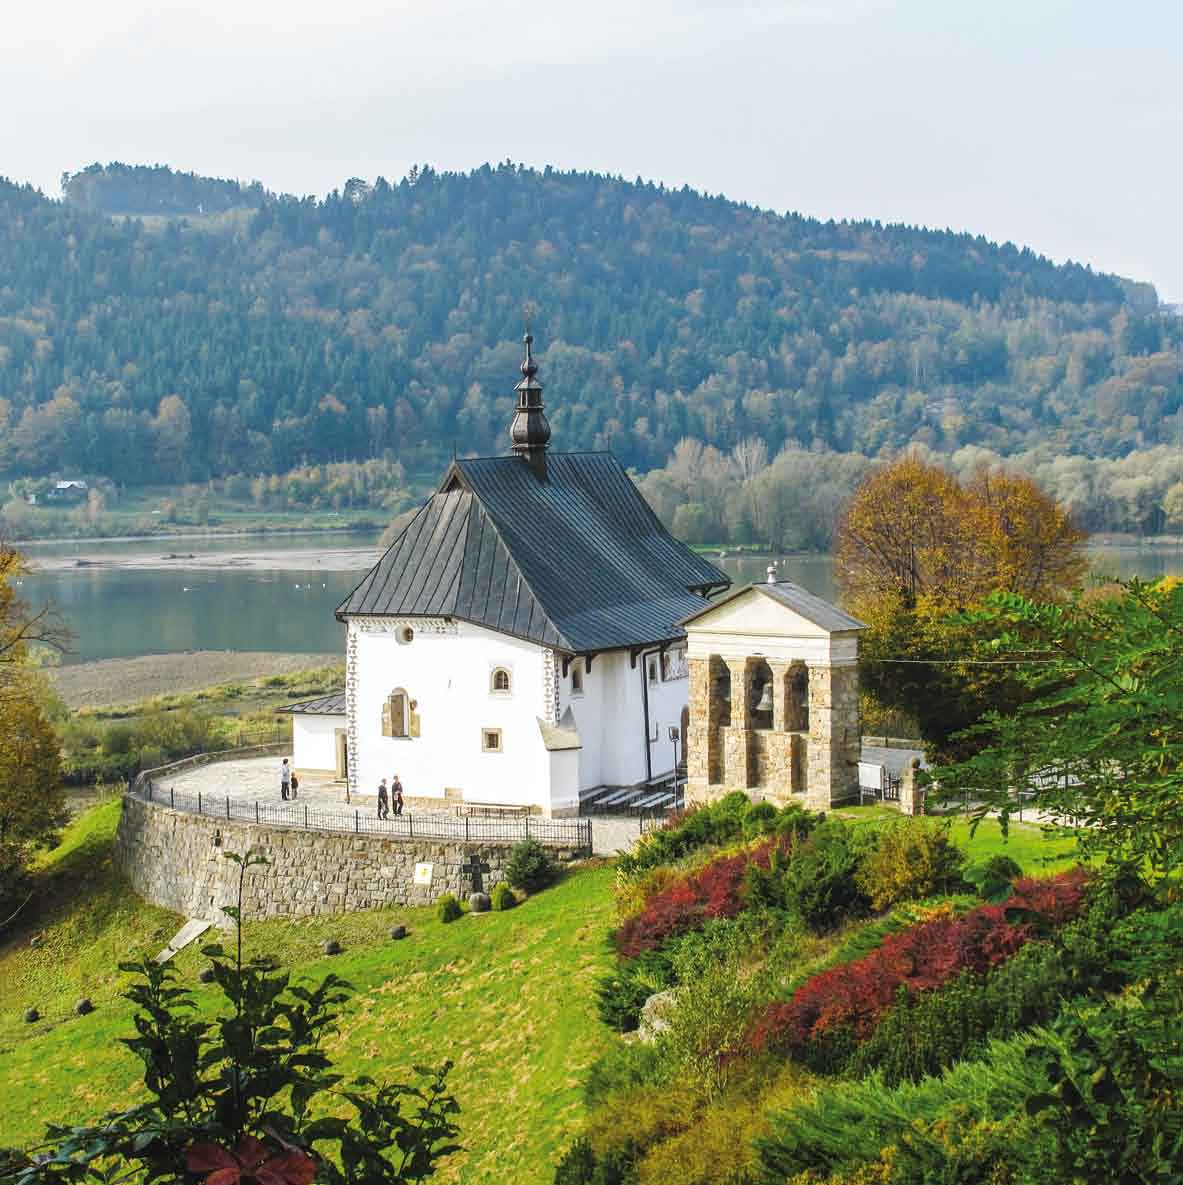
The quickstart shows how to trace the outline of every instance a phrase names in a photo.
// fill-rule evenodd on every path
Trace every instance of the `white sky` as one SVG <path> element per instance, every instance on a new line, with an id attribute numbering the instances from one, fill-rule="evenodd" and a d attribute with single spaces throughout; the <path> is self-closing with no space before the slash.
<path id="1" fill-rule="evenodd" d="M 262 182 L 271 189 L 322 194 L 352 176 L 399 178 L 415 161 L 458 170 L 501 159 L 591 169 L 693 186 L 769 207 L 827 217 L 863 217 L 964 229 L 1157 284 L 1161 298 L 1183 302 L 1183 236 L 1178 232 L 1183 173 L 1183 6 L 1172 0 L 559 0 L 530 5 L 518 0 L 154 0 L 4 0 L 0 7 L 0 172 L 57 196 L 59 175 L 97 160 L 151 163 Z"/>

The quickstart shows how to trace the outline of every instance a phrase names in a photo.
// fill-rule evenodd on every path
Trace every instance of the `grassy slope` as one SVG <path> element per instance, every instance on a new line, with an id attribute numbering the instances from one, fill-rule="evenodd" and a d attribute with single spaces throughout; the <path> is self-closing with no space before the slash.
<path id="1" fill-rule="evenodd" d="M 582 1119 L 580 1085 L 587 1067 L 610 1040 L 595 1018 L 592 984 L 609 959 L 603 937 L 611 921 L 610 868 L 582 870 L 513 911 L 441 925 L 427 909 L 393 909 L 326 919 L 251 924 L 247 947 L 276 955 L 301 979 L 335 971 L 358 988 L 333 1043 L 340 1068 L 402 1079 L 412 1065 L 456 1061 L 451 1085 L 461 1105 L 462 1140 L 466 1147 L 439 1179 L 466 1183 L 549 1181 L 555 1156 Z M 136 1096 L 137 1064 L 116 1043 L 129 1032 L 130 1008 L 117 997 L 122 978 L 114 969 L 118 960 L 156 952 L 181 920 L 138 901 L 125 890 L 110 864 L 109 847 L 120 805 L 111 802 L 78 819 L 41 872 L 48 893 L 38 927 L 27 927 L 0 951 L 0 1074 L 6 1106 L 0 1110 L 0 1146 L 35 1140 L 46 1120 L 85 1119 Z M 177 957 L 177 965 L 204 1005 L 215 991 L 195 984 L 202 957 L 191 948 Z M 74 999 L 89 994 L 98 1010 L 84 1019 L 72 1016 Z M 319 944 L 329 936 L 341 941 L 346 951 L 332 960 L 320 955 Z M 386 936 L 395 920 L 407 922 L 412 937 L 398 944 Z M 47 1019 L 27 1026 L 20 1017 L 35 1002 Z M 29 936 L 43 929 L 43 945 L 30 950 Z"/>

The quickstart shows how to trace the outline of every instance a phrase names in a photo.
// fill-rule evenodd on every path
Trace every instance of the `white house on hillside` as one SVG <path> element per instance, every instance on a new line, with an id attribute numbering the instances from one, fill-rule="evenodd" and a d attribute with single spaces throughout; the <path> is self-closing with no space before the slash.
<path id="1" fill-rule="evenodd" d="M 643 786 L 671 773 L 676 759 L 671 727 L 685 738 L 688 686 L 684 619 L 707 606 L 709 594 L 729 586 L 729 577 L 669 535 L 615 458 L 609 453 L 550 453 L 550 435 L 528 334 L 508 456 L 453 461 L 432 497 L 335 613 L 347 626 L 345 695 L 293 706 L 295 768 L 336 769 L 353 790 L 373 794 L 381 778 L 399 777 L 417 807 L 465 802 L 526 806 L 548 815 L 571 814 L 596 791 Z"/>

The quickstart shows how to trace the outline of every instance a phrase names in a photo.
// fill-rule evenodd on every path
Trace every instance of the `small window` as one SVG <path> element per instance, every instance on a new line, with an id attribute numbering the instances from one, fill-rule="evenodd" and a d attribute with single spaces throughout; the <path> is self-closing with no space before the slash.
<path id="1" fill-rule="evenodd" d="M 412 642 L 414 638 L 414 629 L 410 626 L 403 626 L 398 630 L 397 637 L 402 644 L 408 644 Z"/>
<path id="2" fill-rule="evenodd" d="M 571 690 L 573 695 L 583 694 L 584 685 L 584 674 L 582 666 L 577 659 L 572 665 L 570 670 L 571 684 Z"/>
<path id="3" fill-rule="evenodd" d="M 511 679 L 508 671 L 503 668 L 498 668 L 493 671 L 491 679 L 491 688 L 492 692 L 497 693 L 508 694 L 511 689 Z"/>
<path id="4" fill-rule="evenodd" d="M 482 748 L 483 752 L 498 753 L 502 751 L 502 734 L 500 729 L 482 729 Z"/>
<path id="5" fill-rule="evenodd" d="M 654 659 L 649 659 L 647 665 L 647 675 L 649 684 L 655 684 L 658 680 L 658 662 Z"/>

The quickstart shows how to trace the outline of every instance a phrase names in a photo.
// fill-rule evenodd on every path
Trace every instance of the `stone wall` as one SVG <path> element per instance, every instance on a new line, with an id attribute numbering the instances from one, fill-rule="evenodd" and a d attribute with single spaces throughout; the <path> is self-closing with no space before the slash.
<path id="1" fill-rule="evenodd" d="M 233 902 L 237 869 L 222 853 L 241 854 L 252 848 L 270 862 L 247 875 L 245 905 L 246 917 L 293 917 L 344 912 L 395 905 L 427 905 L 449 891 L 462 899 L 471 891 L 471 877 L 462 871 L 475 853 L 489 869 L 481 874 L 486 892 L 502 878 L 513 844 L 410 840 L 264 826 L 191 814 L 125 796 L 114 856 L 135 891 L 149 901 L 188 917 L 207 918 L 225 925 L 220 907 Z M 413 884 L 416 863 L 434 864 L 431 886 Z M 548 848 L 551 857 L 566 863 L 581 854 L 574 849 Z"/>
<path id="2" fill-rule="evenodd" d="M 858 667 L 850 665 L 809 666 L 809 715 L 810 729 L 807 755 L 806 804 L 810 809 L 827 810 L 832 806 L 858 798 L 858 765 L 861 755 L 861 736 L 858 695 Z"/>

